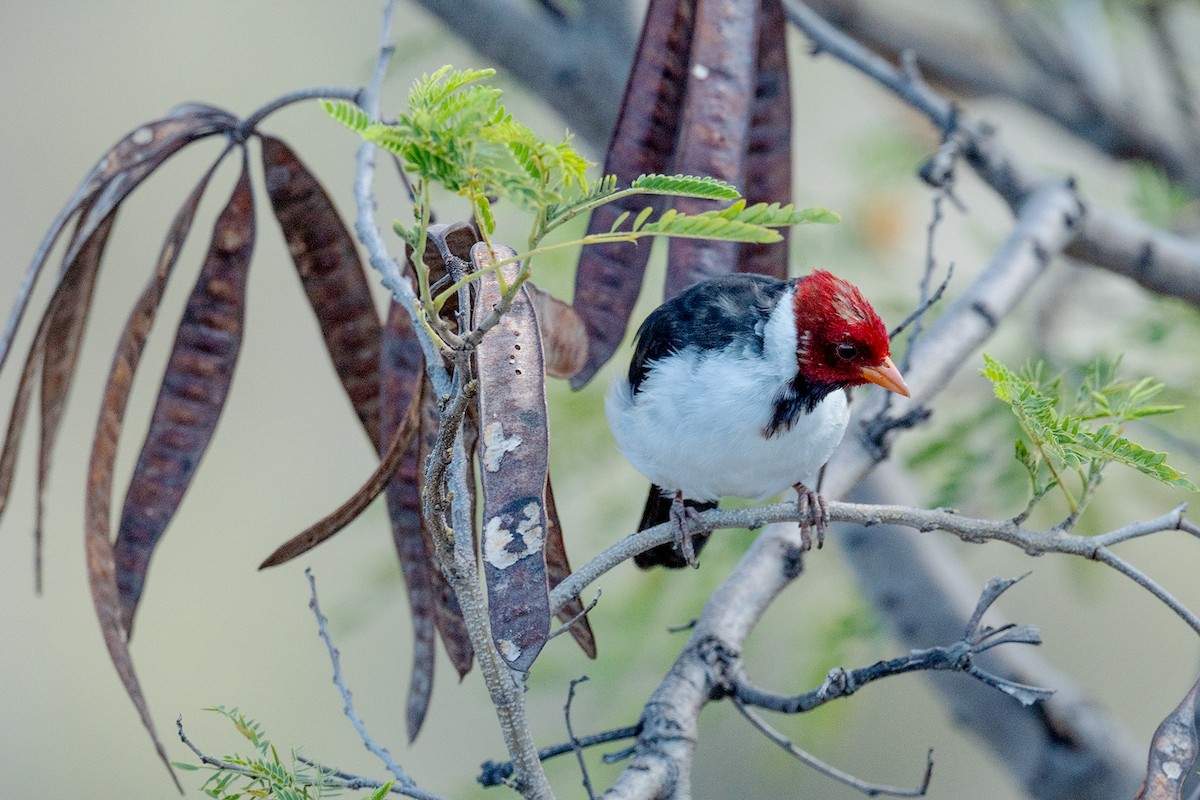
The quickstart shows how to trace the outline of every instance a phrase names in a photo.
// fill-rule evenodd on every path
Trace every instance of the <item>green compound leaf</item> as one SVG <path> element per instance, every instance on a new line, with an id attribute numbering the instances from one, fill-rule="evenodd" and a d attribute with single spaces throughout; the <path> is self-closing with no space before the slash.
<path id="1" fill-rule="evenodd" d="M 1142 405 L 1158 394 L 1163 386 L 1147 379 L 1131 383 L 1115 383 L 1115 369 L 1090 368 L 1084 379 L 1084 387 L 1073 408 L 1077 415 L 1063 414 L 1058 411 L 1060 381 L 1045 381 L 1036 368 L 1020 376 L 986 354 L 982 374 L 992 382 L 995 395 L 1010 406 L 1023 430 L 1037 450 L 1071 468 L 1081 468 L 1090 464 L 1120 463 L 1167 484 L 1191 491 L 1200 491 L 1198 487 L 1166 462 L 1167 454 L 1150 450 L 1120 435 L 1119 424 L 1124 421 L 1175 410 L 1170 406 Z M 1018 443 L 1017 457 L 1030 473 L 1036 491 L 1038 487 L 1039 461 L 1023 443 Z M 1104 418 L 1114 420 L 1092 431 L 1085 423 Z"/>
<path id="2" fill-rule="evenodd" d="M 470 84 L 495 75 L 495 70 L 490 68 L 456 70 L 450 65 L 444 65 L 433 73 L 424 75 L 414 83 L 409 92 L 408 105 L 410 112 L 425 111 L 438 107 L 453 93 Z"/>
<path id="3" fill-rule="evenodd" d="M 371 123 L 369 116 L 357 105 L 344 101 L 336 101 L 320 100 L 321 106 L 330 117 L 356 133 L 362 133 Z"/>
<path id="4" fill-rule="evenodd" d="M 1105 425 L 1091 435 L 1083 434 L 1073 446 L 1081 453 L 1093 458 L 1099 458 L 1120 463 L 1135 469 L 1160 481 L 1190 491 L 1200 491 L 1198 487 L 1177 470 L 1165 463 L 1167 453 L 1150 450 L 1117 434 L 1111 425 Z"/>
<path id="5" fill-rule="evenodd" d="M 643 174 L 631 183 L 631 188 L 647 194 L 658 194 L 718 200 L 736 200 L 740 198 L 740 192 L 729 183 L 710 177 L 701 177 L 681 175 Z"/>
<path id="6" fill-rule="evenodd" d="M 796 225 L 806 222 L 827 220 L 836 216 L 824 209 L 796 209 L 791 205 L 768 204 L 762 203 L 747 207 L 744 200 L 739 200 L 725 209 L 692 214 L 684 214 L 671 210 L 666 211 L 656 220 L 647 222 L 634 231 L 683 238 L 701 238 L 743 242 L 769 243 L 781 240 L 781 235 L 772 228 Z"/>

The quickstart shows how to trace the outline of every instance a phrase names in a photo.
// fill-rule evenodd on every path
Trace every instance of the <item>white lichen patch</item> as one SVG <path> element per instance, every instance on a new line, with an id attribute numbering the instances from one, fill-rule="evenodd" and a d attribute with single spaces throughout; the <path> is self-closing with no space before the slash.
<path id="1" fill-rule="evenodd" d="M 509 639 L 497 639 L 495 642 L 498 650 L 502 656 L 507 662 L 511 663 L 517 660 L 522 653 L 522 649 Z"/>
<path id="2" fill-rule="evenodd" d="M 1169 761 L 1162 764 L 1162 769 L 1167 778 L 1172 781 L 1177 781 L 1181 776 L 1183 771 L 1182 766 L 1177 762 L 1173 761 Z"/>
<path id="3" fill-rule="evenodd" d="M 520 436 L 505 437 L 501 421 L 494 421 L 486 424 L 483 433 L 483 467 L 489 472 L 495 472 L 499 470 L 501 462 L 505 454 L 516 450 L 521 444 Z"/>
<path id="4" fill-rule="evenodd" d="M 544 529 L 541 523 L 541 510 L 538 502 L 530 502 L 521 509 L 515 528 L 503 526 L 507 515 L 491 517 L 484 526 L 483 539 L 483 554 L 486 561 L 497 569 L 506 569 L 528 555 L 541 552 L 544 541 Z"/>

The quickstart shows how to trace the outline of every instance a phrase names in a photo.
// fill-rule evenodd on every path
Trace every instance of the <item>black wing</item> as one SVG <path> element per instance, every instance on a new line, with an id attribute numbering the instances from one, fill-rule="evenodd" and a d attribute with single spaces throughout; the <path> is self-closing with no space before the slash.
<path id="1" fill-rule="evenodd" d="M 638 330 L 634 353 L 629 368 L 628 379 L 632 390 L 635 394 L 654 362 L 672 353 L 692 347 L 702 350 L 720 350 L 741 339 L 760 352 L 763 344 L 762 327 L 779 298 L 795 282 L 748 274 L 733 274 L 704 281 L 691 287 L 660 306 L 649 315 Z"/>

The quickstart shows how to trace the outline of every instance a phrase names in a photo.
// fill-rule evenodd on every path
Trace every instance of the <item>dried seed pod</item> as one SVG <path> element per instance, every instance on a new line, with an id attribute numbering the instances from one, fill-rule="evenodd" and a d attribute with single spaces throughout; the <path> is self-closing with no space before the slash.
<path id="1" fill-rule="evenodd" d="M 698 4 L 692 41 L 688 77 L 673 171 L 682 174 L 711 176 L 744 188 L 745 164 L 757 68 L 759 0 L 714 0 Z M 698 281 L 735 271 L 737 243 L 683 238 L 670 241 L 665 296 L 670 299 Z M 683 213 L 697 213 L 715 208 L 713 201 L 678 197 L 673 206 Z"/>
<path id="2" fill-rule="evenodd" d="M 611 143 L 604 164 L 604 174 L 616 174 L 619 184 L 626 185 L 642 174 L 667 172 L 676 140 L 691 45 L 695 0 L 651 0 Z M 641 289 L 650 249 L 619 242 L 584 247 L 577 266 L 573 305 L 588 331 L 588 350 L 586 364 L 570 378 L 573 389 L 584 386 L 613 355 L 625 335 L 633 309 Z M 666 205 L 662 199 L 631 198 L 602 206 L 592 214 L 587 233 L 608 232 L 623 212 L 635 216 L 647 205 L 661 211 Z"/>
<path id="3" fill-rule="evenodd" d="M 757 74 L 751 115 L 745 171 L 745 195 L 748 206 L 761 202 L 787 204 L 792 202 L 792 100 L 786 41 L 786 16 L 780 0 L 761 0 L 762 17 L 759 29 Z M 782 241 L 770 243 L 742 243 L 739 249 L 737 271 L 762 274 L 780 279 L 787 278 L 790 228 L 781 229 Z"/>
<path id="4" fill-rule="evenodd" d="M 479 455 L 483 500 L 482 554 L 492 634 L 500 654 L 513 669 L 527 672 L 548 638 L 550 616 L 546 564 L 544 552 L 548 523 L 544 493 L 548 458 L 548 432 L 541 345 L 536 316 L 527 289 L 521 287 L 508 310 L 485 335 L 475 351 L 479 386 Z M 474 317 L 478 325 L 501 301 L 500 283 L 494 272 L 488 272 L 477 281 Z M 474 269 L 485 269 L 495 261 L 482 242 L 471 250 Z M 496 260 L 514 256 L 512 249 L 493 244 Z M 515 262 L 503 270 L 505 280 L 511 284 L 520 266 Z"/>
<path id="5" fill-rule="evenodd" d="M 351 235 L 323 187 L 289 147 L 278 138 L 262 135 L 262 157 L 267 191 L 307 297 L 319 323 L 327 349 L 343 387 L 374 447 L 380 447 L 380 346 L 382 327 L 362 260 Z"/>
<path id="6" fill-rule="evenodd" d="M 213 433 L 229 392 L 242 338 L 247 273 L 255 236 L 253 199 L 248 166 L 244 152 L 242 173 L 230 200 L 216 221 L 209 250 L 195 286 L 185 306 L 145 439 L 126 495 L 114 551 L 126 632 L 130 631 L 151 555 L 189 487 Z"/>

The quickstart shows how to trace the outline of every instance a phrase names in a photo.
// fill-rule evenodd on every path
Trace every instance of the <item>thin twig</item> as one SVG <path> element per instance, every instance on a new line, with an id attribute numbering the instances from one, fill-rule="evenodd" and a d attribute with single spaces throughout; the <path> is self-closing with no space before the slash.
<path id="1" fill-rule="evenodd" d="M 375 218 L 376 204 L 372 187 L 375 170 L 376 145 L 365 141 L 357 149 L 354 191 L 357 212 L 355 227 L 357 237 L 367 250 L 369 263 L 380 274 L 382 282 L 393 294 L 396 300 L 417 322 L 416 295 L 410 280 L 405 277 L 398 262 L 390 254 L 379 232 Z M 394 51 L 390 36 L 391 22 L 395 7 L 395 0 L 386 0 L 381 27 L 379 55 L 370 81 L 359 93 L 358 104 L 371 118 L 379 116 L 381 85 Z M 450 377 L 442 362 L 440 350 L 422 325 L 413 324 L 425 358 L 426 370 L 436 395 L 445 396 L 450 394 Z"/>
<path id="2" fill-rule="evenodd" d="M 581 773 L 583 786 L 590 800 L 595 800 L 595 794 L 590 779 L 583 753 L 583 747 L 574 732 L 571 720 L 571 707 L 574 700 L 576 687 L 589 679 L 586 675 L 570 681 L 567 698 L 563 706 L 565 725 L 569 740 L 576 757 Z"/>
<path id="3" fill-rule="evenodd" d="M 569 620 L 565 622 L 547 636 L 547 641 L 567 632 L 597 606 L 601 596 L 601 591 L 598 589 L 596 594 L 592 601 L 578 613 Z"/>
<path id="4" fill-rule="evenodd" d="M 357 104 L 364 90 L 341 87 L 313 87 L 287 93 L 264 104 L 241 122 L 236 132 L 237 137 L 244 140 L 254 133 L 258 125 L 269 115 L 287 106 L 300 102 L 319 99 L 334 100 L 343 100 Z"/>
<path id="5" fill-rule="evenodd" d="M 783 695 L 763 689 L 750 682 L 740 668 L 735 671 L 730 693 L 737 701 L 781 713 L 805 713 L 833 700 L 850 696 L 869 683 L 897 675 L 920 671 L 956 671 L 965 673 L 1016 698 L 1026 705 L 1049 698 L 1053 691 L 1018 683 L 979 669 L 975 664 L 975 656 L 1003 644 L 1041 644 L 1041 635 L 1033 626 L 1004 625 L 1000 628 L 980 627 L 983 615 L 1005 591 L 1017 582 L 1018 579 L 991 579 L 983 591 L 961 639 L 949 645 L 915 650 L 906 655 L 857 669 L 833 668 L 820 687 L 798 695 Z"/>
<path id="6" fill-rule="evenodd" d="M 1045 183 L 1046 176 L 1026 167 L 1006 151 L 987 127 L 962 118 L 953 105 L 923 82 L 913 78 L 831 25 L 800 0 L 783 0 L 789 21 L 809 36 L 815 52 L 830 54 L 875 81 L 926 117 L 944 133 L 958 130 L 964 141 L 964 157 L 976 172 L 1008 204 L 1015 214 L 1021 215 L 1032 193 Z M 1200 306 L 1200 244 L 1088 203 L 1087 212 L 1072 221 L 1071 237 L 1064 244 L 1065 253 L 1078 260 L 1128 277 L 1152 291 L 1181 298 Z"/>
<path id="7" fill-rule="evenodd" d="M 793 742 L 774 729 L 757 714 L 736 698 L 733 701 L 738 711 L 760 732 L 804 764 L 825 775 L 868 796 L 887 795 L 899 797 L 921 797 L 926 795 L 931 778 L 933 765 L 932 750 L 927 754 L 927 764 L 921 783 L 915 788 L 900 787 L 871 783 L 858 778 L 823 761 L 796 746 Z"/>
<path id="8" fill-rule="evenodd" d="M 576 747 L 585 748 L 633 738 L 639 734 L 640 726 L 633 725 L 578 738 L 571 742 L 562 743 L 539 750 L 537 755 L 542 762 L 569 753 L 575 752 Z M 502 786 L 511 776 L 513 772 L 512 762 L 502 762 L 486 761 L 477 780 L 483 787 Z M 604 756 L 605 763 L 610 763 L 610 756 Z"/>
<path id="9" fill-rule="evenodd" d="M 328 629 L 328 620 L 321 611 L 318 601 L 314 576 L 310 568 L 306 568 L 305 574 L 310 586 L 310 599 L 309 606 L 317 621 L 319 634 L 326 646 L 333 670 L 332 679 L 343 700 L 343 712 L 355 729 L 367 750 L 380 759 L 391 774 L 402 784 L 407 787 L 413 787 L 413 781 L 395 761 L 388 750 L 376 742 L 368 733 L 362 720 L 355 710 L 351 694 L 342 677 L 340 665 L 340 654 L 333 642 Z"/>

